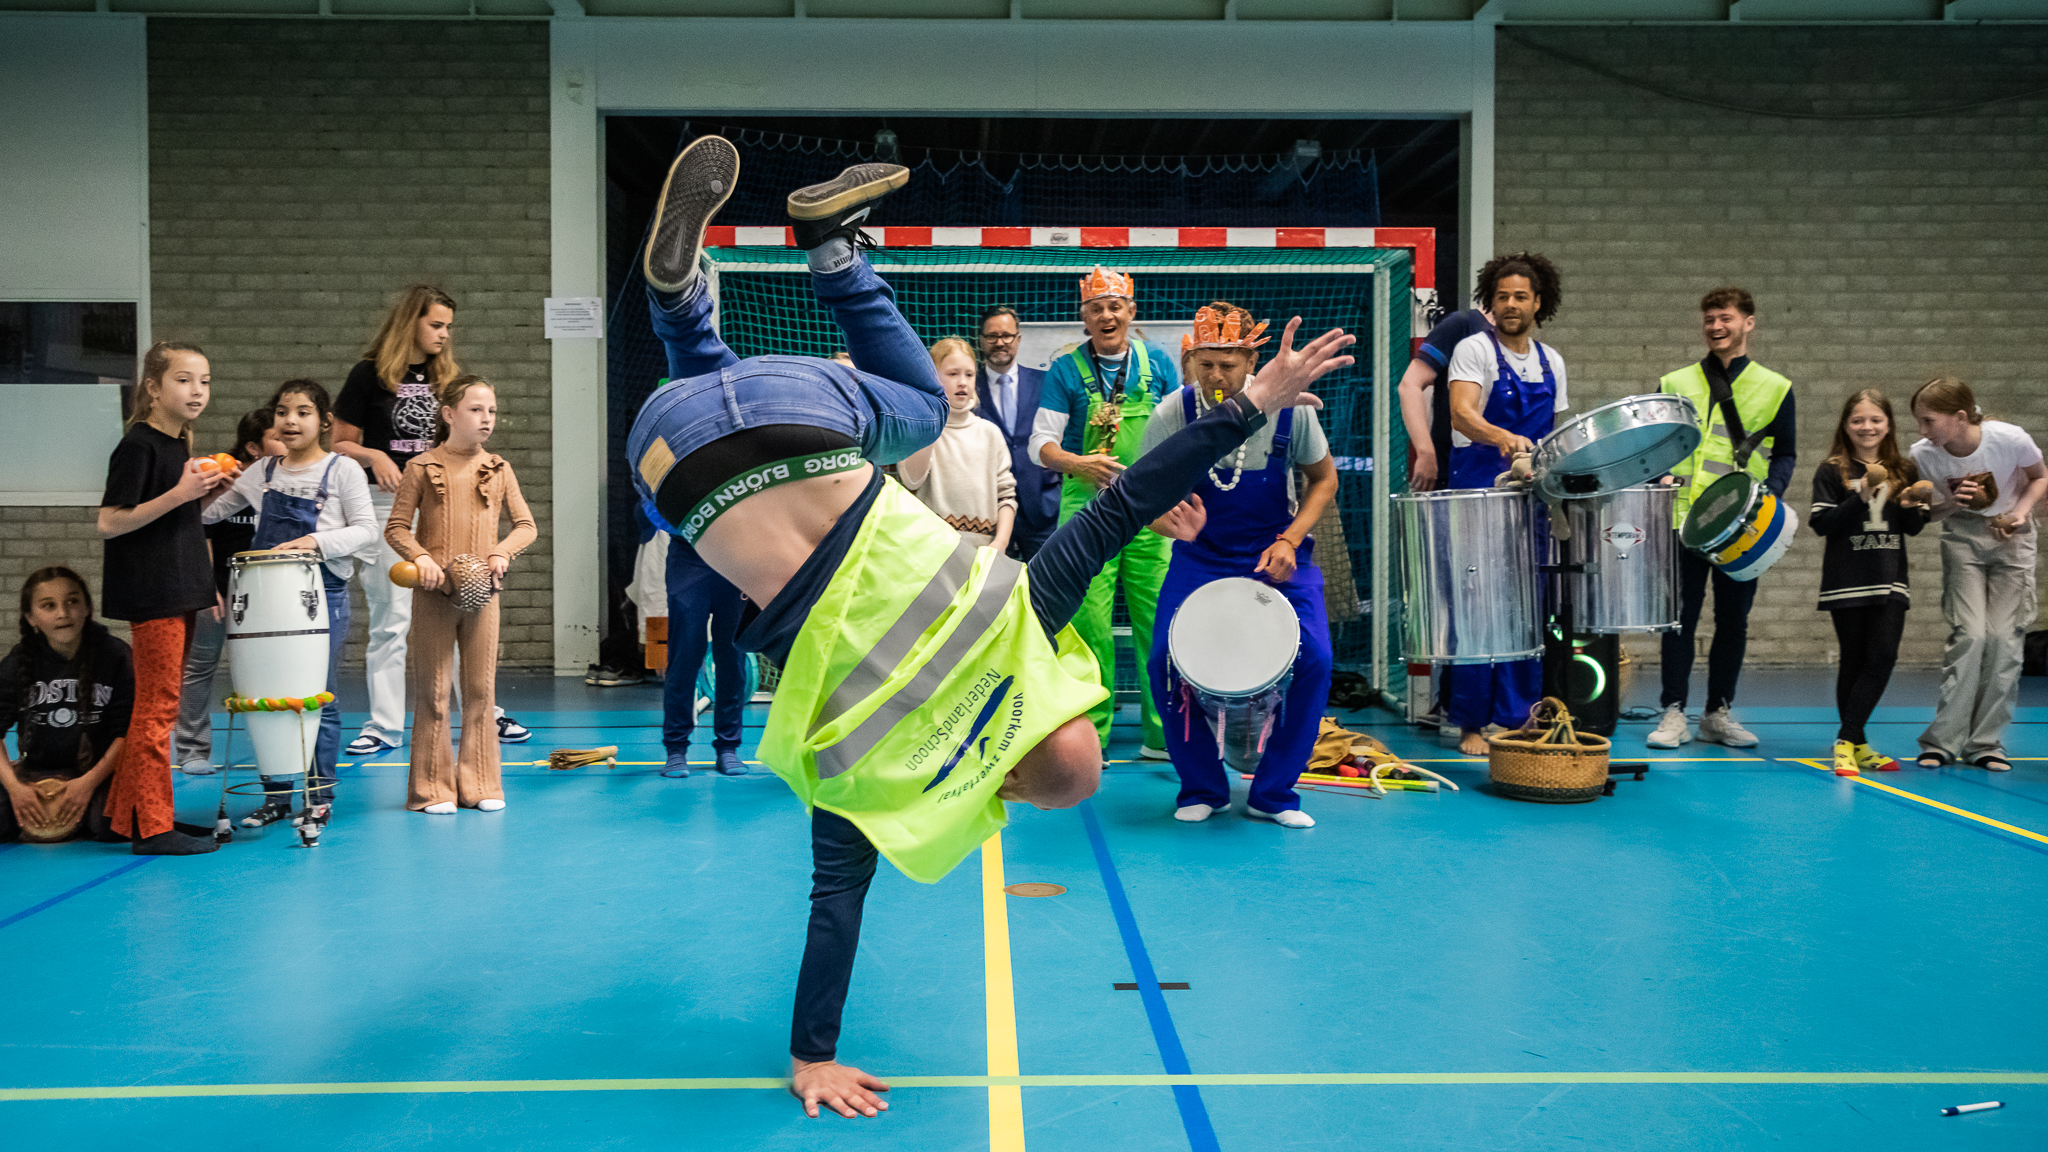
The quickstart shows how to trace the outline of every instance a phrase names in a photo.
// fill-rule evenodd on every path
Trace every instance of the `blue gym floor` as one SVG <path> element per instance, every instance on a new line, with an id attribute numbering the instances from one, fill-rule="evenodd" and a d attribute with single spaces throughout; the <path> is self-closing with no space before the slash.
<path id="1" fill-rule="evenodd" d="M 507 810 L 436 818 L 404 812 L 404 752 L 345 767 L 336 820 L 316 851 L 278 824 L 199 859 L 142 859 L 109 845 L 0 846 L 0 942 L 13 977 L 0 1001 L 0 1127 L 6 1148 L 235 1149 L 1163 1149 L 2043 1149 L 2048 1132 L 2048 683 L 2027 680 L 2009 774 L 1915 769 L 1848 782 L 1822 771 L 1833 730 L 1829 669 L 1750 674 L 1740 710 L 1763 747 L 1648 753 L 1649 775 L 1592 804 L 1556 807 L 1506 801 L 1481 789 L 1485 768 L 1384 715 L 1353 720 L 1465 786 L 1458 794 L 1307 794 L 1316 828 L 1293 832 L 1227 815 L 1193 827 L 1172 822 L 1172 773 L 1135 755 L 1136 728 L 1119 726 L 1101 793 L 1078 811 L 1015 810 L 999 844 L 929 888 L 882 868 L 872 895 L 840 1054 L 897 1085 L 880 1120 L 807 1119 L 779 1088 L 808 893 L 807 825 L 786 787 L 772 776 L 660 778 L 658 690 L 508 677 L 501 699 L 536 735 L 506 750 Z M 1932 674 L 1904 673 L 1872 736 L 1904 758 L 1931 702 Z M 619 743 L 621 766 L 547 772 L 549 748 Z M 179 777 L 180 819 L 211 823 L 219 779 Z M 1062 884 L 1049 899 L 1001 895 L 1002 884 Z M 1944 1119 L 1940 1107 L 1988 1100 L 2005 1109 Z M 1639 753 L 1646 724 L 1626 724 L 1616 751 Z M 753 706 L 746 756 L 765 709 Z"/>

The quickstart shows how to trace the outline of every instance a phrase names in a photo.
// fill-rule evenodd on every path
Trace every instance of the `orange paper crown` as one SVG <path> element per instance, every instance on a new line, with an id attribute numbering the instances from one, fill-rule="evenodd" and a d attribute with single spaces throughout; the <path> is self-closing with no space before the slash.
<path id="1" fill-rule="evenodd" d="M 1271 338 L 1260 338 L 1270 321 L 1260 321 L 1245 333 L 1242 325 L 1250 319 L 1247 313 L 1234 311 L 1227 314 L 1205 305 L 1197 313 L 1193 322 L 1193 335 L 1183 337 L 1182 348 L 1183 357 L 1196 348 L 1226 348 L 1250 351 L 1266 343 Z"/>
<path id="2" fill-rule="evenodd" d="M 1091 274 L 1081 278 L 1079 282 L 1080 298 L 1082 303 L 1101 297 L 1121 297 L 1128 300 L 1135 300 L 1132 276 L 1105 269 L 1097 264 Z"/>

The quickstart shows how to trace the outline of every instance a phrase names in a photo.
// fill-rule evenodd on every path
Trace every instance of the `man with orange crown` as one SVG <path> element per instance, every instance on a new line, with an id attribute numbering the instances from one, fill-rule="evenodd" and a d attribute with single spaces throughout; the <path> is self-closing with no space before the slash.
<path id="1" fill-rule="evenodd" d="M 1047 371 L 1028 451 L 1041 467 L 1063 473 L 1059 521 L 1063 525 L 1142 454 L 1141 441 L 1158 399 L 1178 385 L 1178 373 L 1166 354 L 1133 334 L 1136 317 L 1133 277 L 1097 266 L 1080 280 L 1080 315 L 1087 338 L 1070 352 L 1055 359 Z M 1072 626 L 1094 654 L 1106 685 L 1114 686 L 1116 664 L 1111 624 L 1114 595 L 1121 582 L 1136 655 L 1141 661 L 1151 648 L 1155 610 L 1169 555 L 1167 538 L 1145 529 L 1108 562 L 1090 586 Z M 1167 760 L 1161 721 L 1150 693 L 1141 693 L 1142 756 Z M 1090 714 L 1106 749 L 1115 706 L 1113 697 L 1097 705 Z"/>
<path id="2" fill-rule="evenodd" d="M 1173 540 L 1170 566 L 1161 590 L 1148 667 L 1151 694 L 1163 718 L 1166 746 L 1182 782 L 1174 818 L 1196 823 L 1230 807 L 1229 783 L 1213 724 L 1168 662 L 1168 639 L 1173 619 L 1190 595 L 1211 582 L 1237 576 L 1272 585 L 1292 605 L 1299 623 L 1299 651 L 1250 785 L 1246 815 L 1291 828 L 1313 827 L 1293 786 L 1313 748 L 1331 679 L 1332 651 L 1324 606 L 1322 577 L 1308 535 L 1338 490 L 1336 467 L 1313 406 L 1281 409 L 1269 423 L 1211 466 L 1187 500 L 1152 525 Z M 1265 324 L 1229 302 L 1218 301 L 1199 310 L 1181 352 L 1188 383 L 1162 399 L 1145 429 L 1140 450 L 1146 452 L 1241 392 L 1255 370 Z"/>

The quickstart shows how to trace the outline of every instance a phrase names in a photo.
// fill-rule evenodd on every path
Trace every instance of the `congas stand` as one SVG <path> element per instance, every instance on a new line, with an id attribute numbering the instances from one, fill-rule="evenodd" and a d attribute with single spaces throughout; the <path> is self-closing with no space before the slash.
<path id="1" fill-rule="evenodd" d="M 1571 692 L 1572 677 L 1581 663 L 1592 663 L 1597 676 L 1606 676 L 1596 659 L 1580 651 L 1575 606 L 1574 581 L 1560 578 L 1544 581 L 1553 591 L 1549 626 L 1543 635 L 1543 693 L 1561 700 L 1577 699 L 1581 694 Z M 1539 572 L 1554 577 L 1585 573 L 1587 564 L 1579 558 L 1579 533 L 1573 533 L 1568 538 L 1555 541 L 1558 563 L 1539 565 Z M 1609 779 L 1601 794 L 1612 796 L 1615 776 L 1628 776 L 1637 781 L 1645 779 L 1647 763 L 1609 763 L 1608 770 Z M 1613 731 L 1599 732 L 1581 724 L 1580 729 L 1595 735 L 1611 736 Z M 1608 689 L 1619 692 L 1618 683 Z"/>

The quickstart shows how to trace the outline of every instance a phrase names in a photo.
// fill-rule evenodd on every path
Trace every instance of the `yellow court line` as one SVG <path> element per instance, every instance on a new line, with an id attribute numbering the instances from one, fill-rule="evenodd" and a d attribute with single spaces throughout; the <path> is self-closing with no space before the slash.
<path id="1" fill-rule="evenodd" d="M 999 830 L 981 845 L 983 891 L 987 1065 L 989 1079 L 1015 1079 L 1020 1073 L 1003 862 Z M 1025 1152 L 1020 1086 L 1013 1083 L 991 1083 L 987 1089 L 991 1152 Z"/>
<path id="2" fill-rule="evenodd" d="M 1205 1086 L 1511 1085 L 1736 1084 L 1773 1085 L 1979 1085 L 2048 1086 L 2048 1072 L 1992 1071 L 1944 1072 L 1692 1072 L 1426 1072 L 1148 1075 L 914 1076 L 887 1078 L 892 1087 L 986 1089 Z M 361 1082 L 0 1088 L 0 1102 L 399 1094 L 522 1093 L 609 1091 L 787 1090 L 787 1079 L 768 1077 L 549 1080 Z"/>
<path id="3" fill-rule="evenodd" d="M 2048 837 L 2038 833 L 1941 802 L 1927 797 L 1872 780 L 1865 776 L 1840 778 L 1914 801 L 1994 828 L 2048 845 Z M 1792 762 L 1803 764 L 1823 772 L 1832 773 L 1832 767 L 1816 760 L 1792 757 Z"/>

